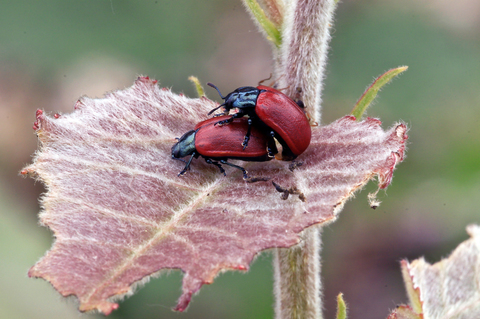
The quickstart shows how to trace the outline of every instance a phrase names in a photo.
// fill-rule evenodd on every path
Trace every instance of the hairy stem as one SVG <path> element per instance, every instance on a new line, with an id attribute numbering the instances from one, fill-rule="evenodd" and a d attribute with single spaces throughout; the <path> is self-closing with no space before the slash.
<path id="1" fill-rule="evenodd" d="M 279 56 L 280 61 L 276 65 L 275 75 L 279 80 L 278 87 L 287 89 L 283 92 L 290 97 L 302 100 L 311 118 L 319 123 L 321 119 L 321 95 L 327 58 L 328 46 L 330 38 L 330 29 L 333 22 L 333 15 L 336 4 L 335 0 L 290 0 L 286 2 L 282 33 L 282 43 Z"/>
<path id="2" fill-rule="evenodd" d="M 275 65 L 275 74 L 280 88 L 286 88 L 284 93 L 292 98 L 303 100 L 310 118 L 314 121 L 320 122 L 321 97 L 330 33 L 336 1 L 332 0 L 291 0 L 285 2 L 282 33 L 282 42 Z M 277 249 L 274 262 L 275 273 L 276 319 L 317 319 L 322 318 L 320 267 L 320 229 L 314 226 L 303 232 L 303 241 L 298 245 L 289 249 Z"/>
<path id="3" fill-rule="evenodd" d="M 243 0 L 251 15 L 259 27 L 273 43 L 274 69 L 277 88 L 281 89 L 288 96 L 296 100 L 302 100 L 306 108 L 307 115 L 312 122 L 320 122 L 321 112 L 321 92 L 323 87 L 324 73 L 327 57 L 328 45 L 330 38 L 330 29 L 333 22 L 333 13 L 338 0 L 259 0 L 263 5 L 264 11 L 256 0 Z M 275 253 L 274 263 L 275 275 L 276 319 L 296 318 L 301 319 L 317 319 L 322 317 L 320 294 L 321 294 L 320 267 L 320 229 L 314 226 L 304 231 L 302 241 L 299 245 L 288 249 L 278 249 Z M 275 29 L 280 31 L 279 41 L 273 42 L 272 31 Z M 275 28 L 281 24 L 281 30 Z"/>
<path id="4" fill-rule="evenodd" d="M 277 249 L 275 252 L 274 264 L 275 278 L 275 288 L 276 302 L 275 309 L 276 319 L 288 319 L 293 318 L 297 319 L 322 318 L 320 306 L 321 283 L 320 278 L 320 259 L 319 255 L 321 246 L 320 237 L 321 232 L 319 227 L 311 227 L 303 233 L 303 239 L 300 244 L 288 249 Z"/>

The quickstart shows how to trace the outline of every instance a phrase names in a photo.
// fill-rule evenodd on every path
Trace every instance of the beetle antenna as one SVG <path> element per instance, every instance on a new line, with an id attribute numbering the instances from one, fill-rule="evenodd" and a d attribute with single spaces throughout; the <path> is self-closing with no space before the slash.
<path id="1" fill-rule="evenodd" d="M 213 88 L 215 88 L 222 99 L 225 100 L 225 97 L 223 96 L 218 88 L 218 87 L 213 84 L 209 82 L 208 81 L 207 85 Z"/>
<path id="2" fill-rule="evenodd" d="M 215 108 L 210 111 L 207 115 L 210 115 L 218 109 L 226 105 L 225 104 L 224 102 L 223 104 L 222 104 Z"/>

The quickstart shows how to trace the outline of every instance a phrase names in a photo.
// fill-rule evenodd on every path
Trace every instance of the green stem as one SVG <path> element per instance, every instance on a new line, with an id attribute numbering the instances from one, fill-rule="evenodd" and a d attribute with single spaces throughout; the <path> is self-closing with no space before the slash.
<path id="1" fill-rule="evenodd" d="M 320 228 L 314 226 L 304 231 L 301 243 L 288 249 L 276 249 L 274 262 L 275 270 L 275 285 L 276 303 L 275 307 L 276 319 L 318 319 L 322 318 L 320 306 L 321 283 L 320 280 L 320 259 L 319 255 L 321 247 L 320 236 Z"/>
<path id="2" fill-rule="evenodd" d="M 290 97 L 302 99 L 313 122 L 320 121 L 321 94 L 330 36 L 330 32 L 336 2 L 332 0 L 294 0 L 285 2 L 282 32 L 282 44 L 279 51 L 275 72 L 279 87 L 286 88 L 283 92 Z M 321 246 L 320 233 L 321 227 L 313 226 L 303 232 L 301 242 L 296 246 L 286 249 L 278 249 L 275 254 L 274 264 L 275 272 L 275 292 L 276 300 L 275 319 L 323 319 L 322 311 L 320 265 L 320 254 Z"/>

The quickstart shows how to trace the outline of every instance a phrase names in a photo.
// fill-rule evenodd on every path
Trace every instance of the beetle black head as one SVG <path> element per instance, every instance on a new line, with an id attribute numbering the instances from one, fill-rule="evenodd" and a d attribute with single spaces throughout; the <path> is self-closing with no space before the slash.
<path id="1" fill-rule="evenodd" d="M 191 130 L 183 135 L 182 137 L 178 139 L 178 142 L 173 145 L 172 150 L 172 158 L 181 158 L 190 155 L 194 153 L 196 149 L 195 146 L 195 135 L 196 131 L 195 130 Z"/>
<path id="2" fill-rule="evenodd" d="M 255 108 L 256 103 L 260 90 L 254 87 L 247 86 L 238 88 L 224 97 L 216 86 L 209 82 L 208 85 L 216 89 L 220 96 L 225 102 L 212 110 L 207 114 L 210 115 L 219 108 L 223 106 L 226 111 L 235 108 L 243 109 L 248 108 Z"/>

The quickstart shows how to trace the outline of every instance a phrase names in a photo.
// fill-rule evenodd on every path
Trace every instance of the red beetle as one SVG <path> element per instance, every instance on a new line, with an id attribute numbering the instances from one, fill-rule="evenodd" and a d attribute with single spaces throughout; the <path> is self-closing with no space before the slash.
<path id="1" fill-rule="evenodd" d="M 272 138 L 274 137 L 279 141 L 283 148 L 282 155 L 282 160 L 293 160 L 307 149 L 310 143 L 311 137 L 311 128 L 309 122 L 302 109 L 291 99 L 281 92 L 273 88 L 265 86 L 251 87 L 241 87 L 230 93 L 224 97 L 215 85 L 208 83 L 208 85 L 216 89 L 220 96 L 226 101 L 216 108 L 209 112 L 209 115 L 219 108 L 223 106 L 225 110 L 223 114 L 228 115 L 231 109 L 237 108 L 238 112 L 231 115 L 228 119 L 219 121 L 215 124 L 227 124 L 236 118 L 240 118 L 245 115 L 249 115 L 247 132 L 242 145 L 246 148 L 249 142 L 252 125 L 262 127 L 267 126 L 271 132 Z M 270 148 L 275 151 L 274 147 Z"/>
<path id="2" fill-rule="evenodd" d="M 229 125 L 221 126 L 216 126 L 217 118 L 211 118 L 196 125 L 194 130 L 188 132 L 178 139 L 177 143 L 172 146 L 172 158 L 183 161 L 187 164 L 178 176 L 185 174 L 189 167 L 193 158 L 203 157 L 207 163 L 217 166 L 222 174 L 226 175 L 221 163 L 242 170 L 244 179 L 248 178 L 246 170 L 242 167 L 227 162 L 228 159 L 237 159 L 245 161 L 268 161 L 272 159 L 268 154 L 268 148 L 269 136 L 254 126 L 251 130 L 251 138 L 248 150 L 244 150 L 241 143 L 244 139 L 244 133 L 248 128 L 248 118 L 243 118 L 233 119 Z M 192 155 L 187 162 L 179 158 L 184 157 L 190 155 Z M 226 120 L 231 117 L 225 116 L 219 120 Z"/>

